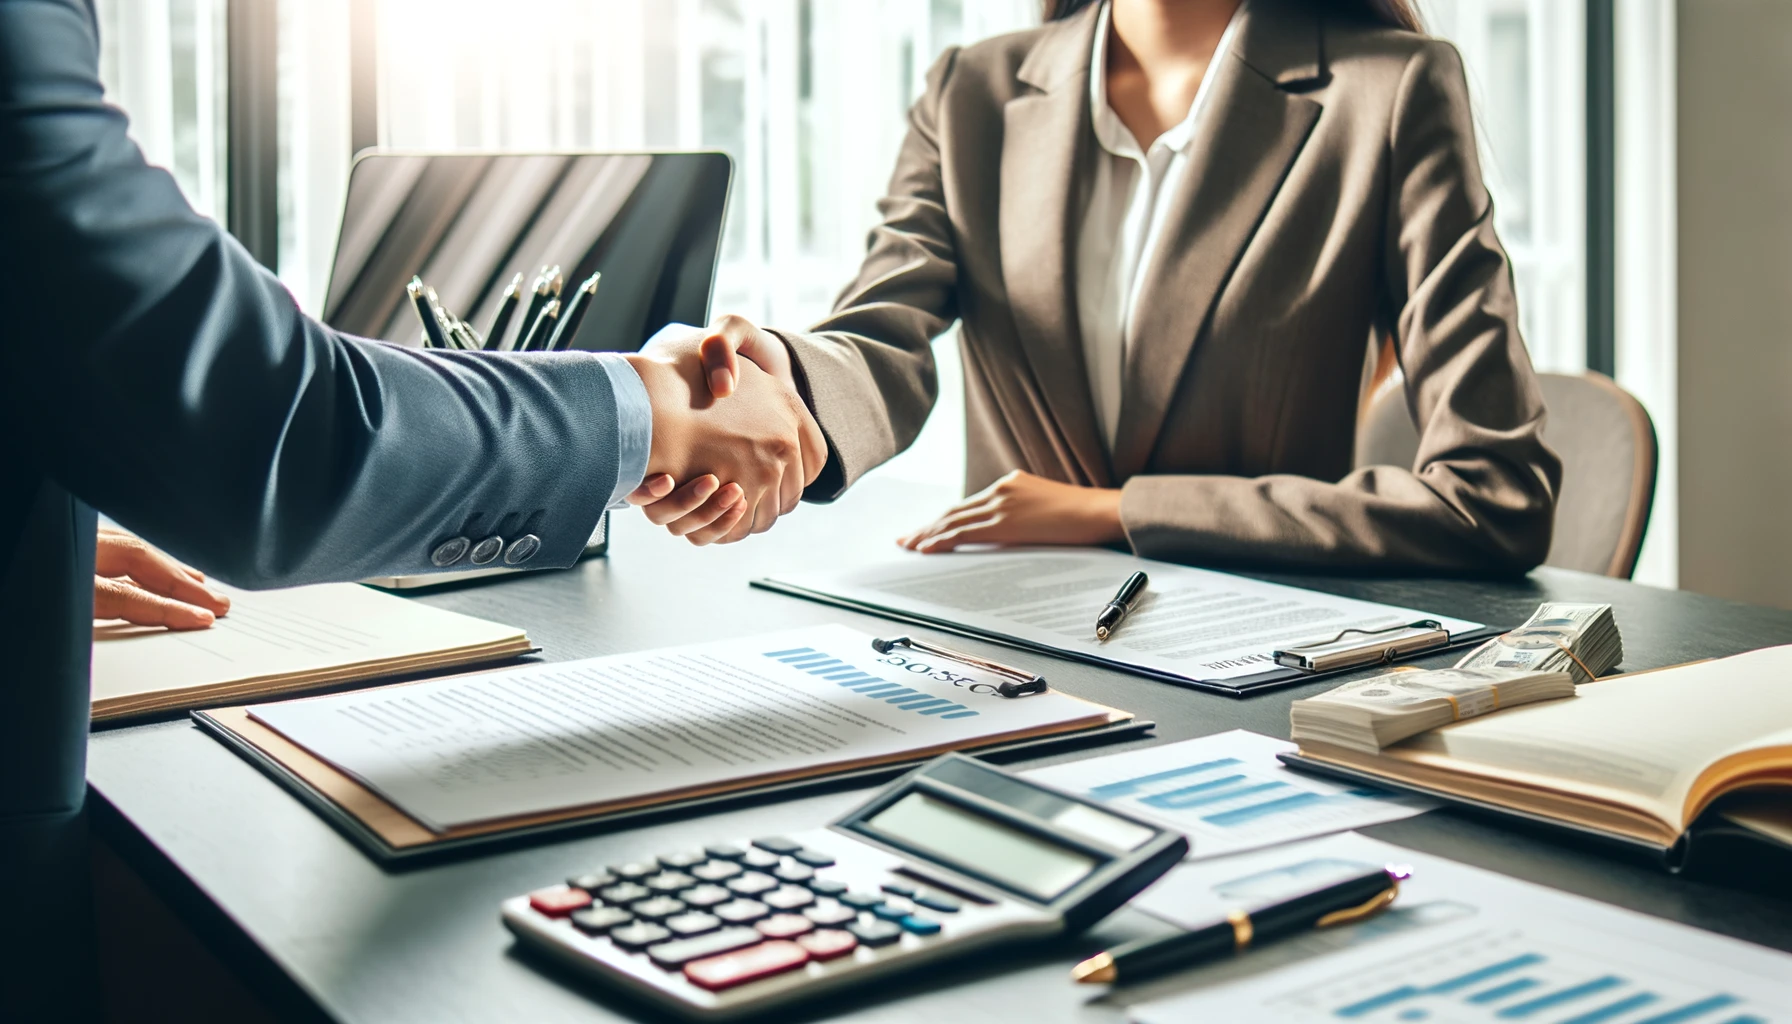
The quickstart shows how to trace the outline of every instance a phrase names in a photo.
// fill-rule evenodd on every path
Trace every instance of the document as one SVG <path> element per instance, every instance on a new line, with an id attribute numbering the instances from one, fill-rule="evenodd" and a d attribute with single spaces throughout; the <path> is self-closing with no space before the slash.
<path id="1" fill-rule="evenodd" d="M 1056 691 L 1007 699 L 911 656 L 879 656 L 871 647 L 872 637 L 842 626 L 830 626 L 349 693 L 248 709 L 254 718 L 366 786 L 437 833 L 455 826 L 572 808 L 620 806 L 710 792 L 747 780 L 769 782 L 1103 724 L 1131 717 Z"/>
<path id="2" fill-rule="evenodd" d="M 1185 927 L 1213 920 L 1213 914 L 1274 902 L 1277 893 L 1376 865 L 1402 864 L 1412 871 L 1393 907 L 1361 924 L 1308 933 L 1175 977 L 1175 994 L 1132 1007 L 1133 1024 L 1183 1024 L 1188 1021 L 1321 1022 L 1492 1024 L 1514 1020 L 1585 1024 L 1755 1024 L 1792 1019 L 1792 956 L 1349 833 L 1218 861 L 1180 865 L 1130 905 Z"/>
<path id="3" fill-rule="evenodd" d="M 231 598 L 231 611 L 206 630 L 177 632 L 114 621 L 95 623 L 92 662 L 92 699 L 95 720 L 260 697 L 304 688 L 512 658 L 534 649 L 523 630 L 381 593 L 357 584 L 328 584 L 267 591 L 245 591 L 213 581 L 207 584 Z"/>
<path id="4" fill-rule="evenodd" d="M 1253 580 L 1245 577 L 1148 560 L 1104 550 L 1058 548 L 909 556 L 863 569 L 775 576 L 759 585 L 877 613 L 889 614 L 1180 680 L 1224 683 L 1276 671 L 1275 650 L 1334 638 L 1346 630 L 1376 630 L 1433 618 L 1453 635 L 1481 628 L 1481 623 Z M 1150 583 L 1112 639 L 1098 643 L 1092 630 L 1097 615 L 1133 571 L 1146 571 Z"/>
<path id="5" fill-rule="evenodd" d="M 1293 751 L 1296 745 L 1242 729 L 1224 733 L 1037 769 L 1027 773 L 1030 778 L 1074 792 L 1184 833 L 1190 840 L 1188 859 L 1206 859 L 1413 816 L 1437 806 L 1433 801 L 1370 788 L 1348 786 L 1287 770 L 1275 755 Z"/>

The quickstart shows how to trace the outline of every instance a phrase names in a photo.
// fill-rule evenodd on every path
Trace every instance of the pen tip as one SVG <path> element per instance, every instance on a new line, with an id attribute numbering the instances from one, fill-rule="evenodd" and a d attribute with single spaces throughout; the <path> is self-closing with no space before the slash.
<path id="1" fill-rule="evenodd" d="M 1109 631 L 1107 627 L 1096 627 L 1096 635 L 1098 640 L 1105 641 L 1109 635 Z"/>
<path id="2" fill-rule="evenodd" d="M 1111 953 L 1103 952 L 1076 965 L 1070 974 L 1074 982 L 1082 984 L 1097 984 L 1111 982 L 1117 975 Z"/>

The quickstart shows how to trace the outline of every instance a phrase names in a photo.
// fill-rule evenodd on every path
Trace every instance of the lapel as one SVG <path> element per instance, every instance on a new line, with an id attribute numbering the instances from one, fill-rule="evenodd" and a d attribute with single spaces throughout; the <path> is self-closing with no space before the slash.
<path id="1" fill-rule="evenodd" d="M 1189 359 L 1218 296 L 1256 230 L 1321 111 L 1318 103 L 1289 90 L 1323 84 L 1325 77 L 1320 21 L 1305 5 L 1250 0 L 1228 52 L 1210 73 L 1216 76 L 1191 145 L 1187 167 L 1170 204 L 1154 254 L 1150 258 L 1133 319 L 1113 461 L 1115 479 L 1122 482 L 1146 468 Z"/>
<path id="2" fill-rule="evenodd" d="M 999 235 L 1003 278 L 1019 345 L 1052 422 L 1069 458 L 1084 478 L 1079 482 L 1106 487 L 1113 481 L 1105 445 L 1098 432 L 1081 343 L 1074 290 L 1075 224 L 1083 209 L 1074 184 L 1087 179 L 1083 169 L 1092 155 L 1088 68 L 1098 10 L 1095 4 L 1080 14 L 1049 26 L 1019 69 L 1018 78 L 1031 88 L 1005 104 L 1000 171 Z"/>

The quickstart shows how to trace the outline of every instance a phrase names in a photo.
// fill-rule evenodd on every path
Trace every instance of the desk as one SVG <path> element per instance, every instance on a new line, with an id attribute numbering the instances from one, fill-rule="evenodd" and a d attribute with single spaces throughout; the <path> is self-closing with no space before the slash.
<path id="1" fill-rule="evenodd" d="M 652 1018 L 648 1013 L 521 954 L 497 919 L 500 899 L 586 869 L 719 837 L 776 834 L 821 825 L 864 798 L 865 790 L 840 791 L 656 823 L 399 873 L 385 873 L 259 771 L 182 720 L 96 733 L 88 770 L 96 831 L 282 1016 L 343 1022 L 600 1021 Z M 625 512 L 617 518 L 612 556 L 570 570 L 469 586 L 416 599 L 526 627 L 551 660 L 572 659 L 828 621 L 886 633 L 898 628 L 881 620 L 748 588 L 746 580 L 776 571 L 835 566 L 881 557 L 893 538 L 947 506 L 950 494 L 873 479 L 832 507 L 805 507 L 765 535 L 728 548 L 694 549 Z M 1503 624 L 1517 624 L 1543 599 L 1611 602 L 1625 636 L 1626 667 L 1636 670 L 1792 641 L 1792 614 L 1572 572 L 1544 569 L 1516 582 L 1268 576 L 1274 580 Z M 1792 901 L 1664 875 L 1657 870 L 1442 811 L 1366 830 L 1379 838 L 1765 945 L 1792 951 Z M 1067 969 L 1079 956 L 1152 925 L 1137 912 L 1121 911 L 1089 934 L 1045 949 L 952 967 L 897 995 L 888 989 L 839 1001 L 789 1019 L 1087 1022 L 1122 1020 L 1124 1007 L 1068 983 Z M 961 638 L 933 637 L 993 656 L 1035 663 L 1060 688 L 1156 720 L 1158 741 L 1184 739 L 1240 727 L 1286 738 L 1289 702 L 1335 684 L 1325 681 L 1243 700 L 1200 693 L 1099 668 L 1028 655 Z"/>

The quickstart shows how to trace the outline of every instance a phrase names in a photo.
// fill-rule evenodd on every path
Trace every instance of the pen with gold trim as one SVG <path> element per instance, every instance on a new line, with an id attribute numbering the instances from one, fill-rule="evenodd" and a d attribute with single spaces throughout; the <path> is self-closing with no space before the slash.
<path id="1" fill-rule="evenodd" d="M 560 303 L 558 299 L 550 299 L 539 314 L 515 349 L 519 352 L 540 350 L 553 329 L 560 312 Z"/>
<path id="2" fill-rule="evenodd" d="M 1234 910 L 1213 924 L 1161 938 L 1135 940 L 1080 962 L 1072 971 L 1073 981 L 1089 984 L 1127 982 L 1187 967 L 1301 932 L 1360 921 L 1388 907 L 1398 895 L 1399 883 L 1411 875 L 1405 867 L 1390 866 L 1374 870 L 1257 910 Z"/>
<path id="3" fill-rule="evenodd" d="M 554 298 L 549 273 L 558 269 L 544 266 L 531 283 L 529 300 L 523 311 L 521 320 L 518 326 L 515 341 L 505 350 L 510 351 L 522 351 L 530 331 L 537 321 L 548 302 Z"/>

